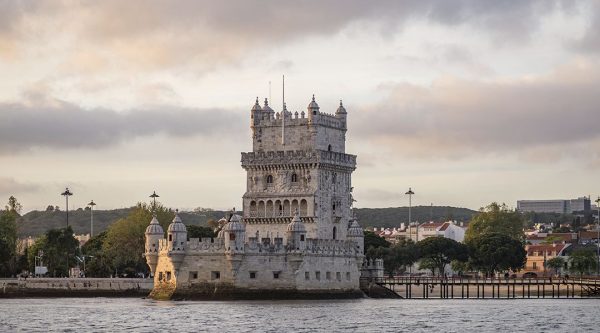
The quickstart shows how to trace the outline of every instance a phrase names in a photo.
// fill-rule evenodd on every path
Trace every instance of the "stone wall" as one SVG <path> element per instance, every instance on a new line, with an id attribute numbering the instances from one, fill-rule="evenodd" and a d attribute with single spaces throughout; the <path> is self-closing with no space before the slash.
<path id="1" fill-rule="evenodd" d="M 0 280 L 0 296 L 9 297 L 16 297 L 20 296 L 27 297 L 43 296 L 64 297 L 91 296 L 146 296 L 153 288 L 153 279 L 149 278 L 145 279 L 131 278 L 29 278 L 27 279 L 14 279 Z"/>

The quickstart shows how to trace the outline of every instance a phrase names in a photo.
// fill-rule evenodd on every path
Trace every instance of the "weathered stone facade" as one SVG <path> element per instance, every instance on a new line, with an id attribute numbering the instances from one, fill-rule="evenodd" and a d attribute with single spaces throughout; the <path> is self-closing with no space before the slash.
<path id="1" fill-rule="evenodd" d="M 169 227 L 166 240 L 158 222 L 154 218 L 146 232 L 146 258 L 156 281 L 151 296 L 157 298 L 253 298 L 344 297 L 360 295 L 359 280 L 363 257 L 363 232 L 351 213 L 352 198 L 351 175 L 356 165 L 356 156 L 345 154 L 346 112 L 341 103 L 334 116 L 322 113 L 313 97 L 306 113 L 293 114 L 285 110 L 275 114 L 266 101 L 262 108 L 257 101 L 251 111 L 251 125 L 253 136 L 253 152 L 242 153 L 242 166 L 247 172 L 247 190 L 243 197 L 243 216 L 231 215 L 216 238 L 188 239 L 184 225 L 177 215 Z"/>

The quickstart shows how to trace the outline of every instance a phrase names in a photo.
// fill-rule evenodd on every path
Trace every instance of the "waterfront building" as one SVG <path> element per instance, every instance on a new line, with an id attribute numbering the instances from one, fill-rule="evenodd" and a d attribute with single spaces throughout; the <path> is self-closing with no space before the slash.
<path id="1" fill-rule="evenodd" d="M 356 156 L 345 153 L 347 113 L 341 102 L 334 114 L 322 113 L 313 95 L 306 111 L 291 113 L 284 104 L 281 112 L 275 112 L 266 101 L 261 107 L 257 99 L 250 113 L 253 147 L 252 152 L 242 153 L 241 159 L 242 167 L 247 173 L 242 215 L 232 214 L 220 222 L 223 226 L 217 238 L 188 239 L 186 228 L 178 214 L 169 226 L 166 237 L 155 216 L 147 228 L 145 255 L 155 282 L 151 296 L 155 298 L 240 298 L 351 297 L 361 296 L 359 285 L 360 272 L 363 264 L 363 232 L 352 212 L 352 192 L 351 175 L 356 166 Z"/>
<path id="2" fill-rule="evenodd" d="M 526 258 L 526 263 L 524 268 L 521 272 L 523 273 L 530 272 L 537 274 L 539 276 L 552 274 L 552 271 L 546 267 L 546 262 L 551 259 L 558 256 L 565 257 L 565 250 L 573 244 L 567 243 L 554 243 L 552 244 L 546 244 L 526 245 L 525 249 L 527 253 Z"/>

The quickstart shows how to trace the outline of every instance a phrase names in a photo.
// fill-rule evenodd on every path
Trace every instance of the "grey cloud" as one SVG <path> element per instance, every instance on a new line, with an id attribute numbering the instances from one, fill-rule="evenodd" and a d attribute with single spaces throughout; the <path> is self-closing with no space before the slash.
<path id="1" fill-rule="evenodd" d="M 480 82 L 450 79 L 437 82 L 431 87 L 423 87 L 407 84 L 399 84 L 390 89 L 389 97 L 380 103 L 360 108 L 356 113 L 357 120 L 350 120 L 351 129 L 363 138 L 401 150 L 405 154 L 426 157 L 445 156 L 462 156 L 466 154 L 515 151 L 538 147 L 556 145 L 566 145 L 600 139 L 598 106 L 600 102 L 600 69 L 596 63 L 577 64 L 560 69 L 551 76 L 507 82 Z"/>
<path id="2" fill-rule="evenodd" d="M 246 118 L 235 115 L 231 110 L 215 109 L 197 109 L 166 106 L 120 112 L 104 109 L 86 110 L 72 104 L 61 102 L 39 104 L 0 104 L 0 153 L 13 153 L 36 147 L 61 148 L 94 148 L 115 145 L 130 139 L 161 134 L 173 137 L 209 136 L 221 139 L 232 139 L 246 134 L 244 127 Z"/>
<path id="3" fill-rule="evenodd" d="M 381 34 L 392 35 L 410 19 L 423 19 L 449 26 L 468 24 L 491 31 L 500 41 L 527 39 L 536 28 L 542 15 L 556 9 L 562 1 L 537 0 L 533 1 L 462 0 L 458 1 L 436 0 L 385 0 L 374 2 L 359 0 L 325 0 L 317 2 L 308 0 L 283 1 L 248 0 L 235 2 L 225 1 L 86 1 L 75 3 L 49 2 L 30 10 L 25 6 L 19 7 L 19 18 L 5 21 L 5 30 L 16 31 L 37 18 L 65 22 L 66 32 L 73 30 L 82 50 L 100 46 L 111 54 L 116 54 L 137 66 L 150 66 L 179 65 L 194 61 L 209 69 L 222 62 L 236 60 L 253 50 L 268 48 L 306 36 L 332 34 L 355 22 L 366 22 L 382 26 Z M 14 12 L 15 5 L 3 4 Z"/>
<path id="4" fill-rule="evenodd" d="M 0 195 L 13 195 L 18 193 L 38 191 L 39 187 L 40 186 L 28 183 L 23 183 L 18 181 L 13 178 L 4 177 L 0 177 Z"/>

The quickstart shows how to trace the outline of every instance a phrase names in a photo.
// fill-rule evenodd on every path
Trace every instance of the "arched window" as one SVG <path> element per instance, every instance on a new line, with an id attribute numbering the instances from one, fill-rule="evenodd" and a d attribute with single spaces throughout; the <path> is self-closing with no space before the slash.
<path id="1" fill-rule="evenodd" d="M 268 175 L 266 179 L 267 184 L 272 184 L 273 182 L 273 177 L 272 175 Z"/>
<path id="2" fill-rule="evenodd" d="M 330 143 L 328 146 L 328 151 L 331 151 L 332 149 L 332 147 Z"/>
<path id="3" fill-rule="evenodd" d="M 297 182 L 297 174 L 294 173 L 293 175 L 292 173 L 291 180 L 293 183 Z"/>
<path id="4" fill-rule="evenodd" d="M 337 228 L 335 227 L 333 227 L 333 238 L 335 241 L 337 234 L 336 236 L 337 230 Z"/>

